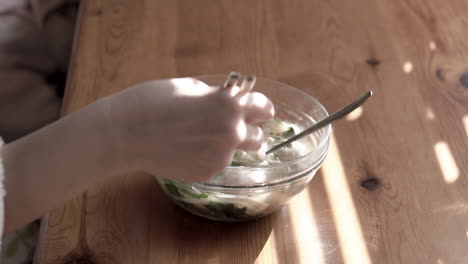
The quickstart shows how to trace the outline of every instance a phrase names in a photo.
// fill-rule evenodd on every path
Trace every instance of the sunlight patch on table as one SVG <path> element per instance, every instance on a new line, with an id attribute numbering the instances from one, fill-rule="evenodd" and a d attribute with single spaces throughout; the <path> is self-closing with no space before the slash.
<path id="1" fill-rule="evenodd" d="M 453 183 L 458 179 L 459 175 L 459 171 L 452 154 L 447 143 L 443 142 L 437 142 L 434 148 L 437 159 L 443 175 L 444 179 L 447 183 Z"/>
<path id="2" fill-rule="evenodd" d="M 429 120 L 433 120 L 435 119 L 435 115 L 432 109 L 428 107 L 426 109 L 426 119 Z"/>
<path id="3" fill-rule="evenodd" d="M 413 66 L 412 62 L 408 61 L 406 61 L 405 63 L 404 61 L 403 68 L 404 73 L 408 74 L 412 72 L 413 70 Z"/>
<path id="4" fill-rule="evenodd" d="M 354 121 L 358 119 L 362 116 L 363 112 L 363 108 L 361 107 L 359 107 L 347 115 L 346 120 L 349 121 Z"/>
<path id="5" fill-rule="evenodd" d="M 292 227 L 296 241 L 296 246 L 298 250 L 300 262 L 301 264 L 316 263 L 325 263 L 322 248 L 322 243 L 320 240 L 319 232 L 313 210 L 313 205 L 310 199 L 309 191 L 307 188 L 293 199 L 289 205 L 289 213 L 291 217 Z"/>
<path id="6" fill-rule="evenodd" d="M 278 246 L 276 242 L 276 235 L 275 229 L 272 229 L 272 230 L 268 238 L 256 260 L 255 263 L 269 263 L 274 264 L 278 263 L 279 256 L 278 251 Z"/>
<path id="7" fill-rule="evenodd" d="M 452 203 L 448 205 L 445 205 L 441 207 L 433 209 L 432 212 L 436 214 L 443 214 L 447 216 L 452 217 L 457 215 L 461 215 L 468 214 L 468 204 L 463 202 L 455 202 L 457 203 Z"/>
<path id="8" fill-rule="evenodd" d="M 325 185 L 327 193 L 332 209 L 333 215 L 344 260 L 346 264 L 369 264 L 371 263 L 368 251 L 365 242 L 361 227 L 357 213 L 350 191 L 335 138 L 332 134 L 330 145 L 329 155 L 322 168 Z"/>
<path id="9" fill-rule="evenodd" d="M 463 118 L 463 122 L 467 138 L 468 136 L 468 115 L 465 115 Z"/>

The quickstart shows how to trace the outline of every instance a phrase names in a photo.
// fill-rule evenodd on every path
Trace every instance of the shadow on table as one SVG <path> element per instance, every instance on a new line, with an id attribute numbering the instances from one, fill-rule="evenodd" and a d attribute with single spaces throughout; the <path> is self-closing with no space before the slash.
<path id="1" fill-rule="evenodd" d="M 162 263 L 169 260 L 174 263 L 254 263 L 262 250 L 272 231 L 274 221 L 274 217 L 269 216 L 253 221 L 235 223 L 211 221 L 194 215 L 177 206 L 165 196 L 159 187 L 153 196 L 160 201 L 154 203 L 154 210 L 155 214 L 152 218 L 151 228 L 150 259 L 156 261 L 153 263 Z M 171 218 L 171 222 L 166 220 Z"/>

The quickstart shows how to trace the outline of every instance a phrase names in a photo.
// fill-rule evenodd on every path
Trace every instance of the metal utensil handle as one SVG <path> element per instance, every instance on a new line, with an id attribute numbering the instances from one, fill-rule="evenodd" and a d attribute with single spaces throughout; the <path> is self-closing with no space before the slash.
<path id="1" fill-rule="evenodd" d="M 305 136 L 310 134 L 315 131 L 335 121 L 344 117 L 363 104 L 368 98 L 372 96 L 373 92 L 369 91 L 362 96 L 350 104 L 330 115 L 307 129 L 287 140 L 273 147 L 266 152 L 267 155 Z"/>

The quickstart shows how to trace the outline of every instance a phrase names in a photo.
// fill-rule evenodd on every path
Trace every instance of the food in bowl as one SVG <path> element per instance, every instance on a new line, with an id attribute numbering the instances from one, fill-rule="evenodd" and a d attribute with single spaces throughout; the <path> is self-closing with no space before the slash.
<path id="1" fill-rule="evenodd" d="M 260 126 L 264 134 L 265 139 L 262 145 L 258 151 L 248 151 L 238 150 L 234 153 L 231 166 L 237 166 L 256 167 L 265 166 L 271 164 L 276 164 L 298 158 L 306 152 L 302 143 L 297 141 L 292 143 L 288 146 L 284 147 L 273 153 L 266 155 L 266 151 L 295 135 L 299 128 L 295 125 L 284 121 L 279 118 L 274 118 L 270 120 L 262 123 L 261 122 Z"/>
<path id="2" fill-rule="evenodd" d="M 256 218 L 262 216 L 268 211 L 271 201 L 281 200 L 283 193 L 269 193 L 262 195 L 242 197 L 236 196 L 228 196 L 199 190 L 192 186 L 168 179 L 158 179 L 166 192 L 180 205 L 185 208 L 198 214 L 221 220 L 239 220 Z M 278 144 L 295 135 L 299 128 L 278 118 L 275 118 L 260 124 L 265 136 L 262 146 L 258 151 L 247 151 L 237 150 L 234 154 L 232 159 L 231 166 L 236 167 L 259 167 L 271 164 L 276 164 L 295 159 L 304 154 L 306 150 L 301 142 L 297 141 L 269 155 L 265 155 L 266 150 Z M 288 192 L 297 192 L 298 190 L 292 189 Z M 276 198 L 272 196 L 279 196 Z"/>
<path id="3" fill-rule="evenodd" d="M 191 183 L 159 177 L 155 177 L 165 192 L 176 204 L 190 212 L 209 219 L 221 221 L 243 221 L 258 218 L 272 213 L 305 188 L 321 165 L 328 151 L 328 144 L 331 126 L 325 127 L 318 131 L 268 155 L 264 155 L 267 150 L 291 137 L 320 120 L 328 116 L 326 110 L 311 96 L 297 89 L 281 83 L 264 79 L 257 79 L 255 89 L 267 95 L 275 103 L 276 117 L 266 122 L 259 124 L 265 134 L 265 139 L 260 149 L 253 152 L 239 150 L 234 153 L 231 164 L 208 182 Z M 219 77 L 204 77 L 199 79 L 211 85 L 222 83 L 225 76 Z"/>

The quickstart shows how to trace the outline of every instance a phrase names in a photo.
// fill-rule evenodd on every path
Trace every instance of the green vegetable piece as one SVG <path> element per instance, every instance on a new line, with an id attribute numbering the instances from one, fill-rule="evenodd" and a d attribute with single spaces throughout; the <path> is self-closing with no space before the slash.
<path id="1" fill-rule="evenodd" d="M 245 214 L 246 210 L 247 212 L 247 207 L 239 208 L 237 207 L 233 204 L 226 204 L 224 211 L 225 215 L 232 218 L 238 218 Z"/>
<path id="2" fill-rule="evenodd" d="M 204 199 L 208 198 L 208 194 L 206 193 L 200 193 L 199 195 L 198 193 L 198 198 L 200 198 Z"/>
<path id="3" fill-rule="evenodd" d="M 189 189 L 185 188 L 179 188 L 179 191 L 184 194 L 185 194 L 190 197 L 201 199 L 204 198 L 208 198 L 208 195 L 205 193 L 197 193 Z"/>
<path id="4" fill-rule="evenodd" d="M 169 193 L 173 195 L 178 197 L 182 197 L 181 193 L 179 192 L 179 188 L 172 182 L 166 182 L 165 185 L 166 188 Z"/>
<path id="5" fill-rule="evenodd" d="M 271 159 L 274 160 L 279 160 L 279 156 L 275 153 L 271 153 L 270 156 L 271 154 Z"/>
<path id="6" fill-rule="evenodd" d="M 274 118 L 260 124 L 261 127 L 266 135 L 279 136 L 280 136 L 282 132 L 286 131 L 289 127 L 287 124 L 280 119 L 278 118 Z"/>
<path id="7" fill-rule="evenodd" d="M 244 207 L 240 208 L 235 206 L 234 204 L 230 203 L 225 204 L 217 202 L 210 202 L 204 206 L 219 217 L 232 218 L 239 218 L 243 216 L 246 212 L 248 207 Z"/>
<path id="8" fill-rule="evenodd" d="M 222 210 L 223 205 L 220 203 L 210 201 L 209 203 L 204 206 L 209 210 L 214 213 L 215 216 L 220 217 L 224 217 L 223 208 Z"/>
<path id="9" fill-rule="evenodd" d="M 11 240 L 6 249 L 6 256 L 10 258 L 16 255 L 20 245 L 20 239 L 17 237 L 12 240 Z"/>
<path id="10" fill-rule="evenodd" d="M 230 165 L 231 166 L 237 166 L 235 167 L 243 166 L 243 164 L 239 162 L 233 161 L 232 161 Z"/>
<path id="11" fill-rule="evenodd" d="M 199 199 L 203 199 L 208 198 L 208 194 L 206 193 L 198 193 L 184 186 L 179 185 L 174 182 L 170 180 L 166 180 L 165 185 L 167 190 L 172 194 L 178 197 L 184 197 L 183 194 L 190 197 Z"/>
<path id="12" fill-rule="evenodd" d="M 279 123 L 284 124 L 286 123 L 281 119 L 277 117 L 272 118 Z"/>
<path id="13" fill-rule="evenodd" d="M 293 127 L 288 127 L 290 128 L 286 131 L 282 133 L 282 136 L 286 138 L 289 138 L 295 135 L 296 135 L 296 134 Z"/>

